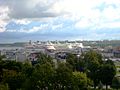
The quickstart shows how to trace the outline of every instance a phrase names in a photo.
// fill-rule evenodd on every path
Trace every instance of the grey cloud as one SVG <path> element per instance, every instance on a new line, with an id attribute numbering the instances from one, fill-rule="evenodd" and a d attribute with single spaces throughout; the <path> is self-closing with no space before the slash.
<path id="1" fill-rule="evenodd" d="M 60 15 L 60 13 L 56 13 L 51 11 L 50 10 L 55 2 L 57 1 L 55 0 L 46 0 L 46 2 L 43 1 L 45 0 L 41 1 L 43 0 L 1 0 L 0 3 L 0 5 L 8 6 L 8 7 L 10 11 L 8 15 L 10 18 L 18 19 L 29 18 L 29 19 L 32 18 L 30 19 L 34 18 L 32 19 L 37 18 L 42 18 L 55 17 Z M 36 1 L 38 2 L 35 2 Z"/>

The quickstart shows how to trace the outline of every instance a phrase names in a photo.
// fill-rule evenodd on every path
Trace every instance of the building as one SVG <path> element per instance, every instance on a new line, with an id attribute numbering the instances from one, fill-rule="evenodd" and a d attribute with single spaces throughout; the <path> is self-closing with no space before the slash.
<path id="1" fill-rule="evenodd" d="M 114 56 L 114 57 L 119 58 L 120 58 L 120 51 L 118 50 L 113 52 Z"/>

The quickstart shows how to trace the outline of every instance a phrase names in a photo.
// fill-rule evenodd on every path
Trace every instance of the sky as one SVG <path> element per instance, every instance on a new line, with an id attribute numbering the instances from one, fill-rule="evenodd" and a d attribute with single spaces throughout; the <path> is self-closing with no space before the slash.
<path id="1" fill-rule="evenodd" d="M 30 40 L 36 41 L 39 40 L 39 41 L 44 40 L 107 40 L 105 39 L 114 40 L 120 40 L 120 0 L 0 0 L 0 43 L 17 42 L 22 42 Z"/>

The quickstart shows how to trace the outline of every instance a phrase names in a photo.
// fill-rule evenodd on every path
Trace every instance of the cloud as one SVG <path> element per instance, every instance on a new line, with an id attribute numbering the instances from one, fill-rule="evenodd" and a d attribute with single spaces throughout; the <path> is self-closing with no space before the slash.
<path id="1" fill-rule="evenodd" d="M 31 21 L 26 19 L 20 19 L 16 20 L 13 20 L 13 22 L 15 22 L 17 24 L 21 24 L 26 25 L 31 23 Z"/>
<path id="2" fill-rule="evenodd" d="M 70 35 L 76 36 L 77 38 L 94 38 L 91 36 L 95 36 L 100 39 L 106 36 L 106 37 L 110 35 L 111 31 L 112 30 L 113 30 L 118 33 L 120 32 L 120 0 L 0 0 L 0 32 L 8 32 L 15 33 L 13 32 L 19 33 L 23 33 L 30 34 L 34 33 L 39 34 L 47 34 L 48 36 L 53 35 L 57 36 L 61 38 L 60 35 L 61 33 L 61 36 L 67 34 L 70 39 Z M 111 37 L 115 37 L 116 33 L 113 34 L 115 35 L 111 35 Z M 81 36 L 77 37 L 78 32 Z M 100 32 L 99 34 L 97 33 Z"/>
<path id="3" fill-rule="evenodd" d="M 113 21 L 119 19 L 120 19 L 120 7 L 118 8 L 116 8 L 111 5 L 111 6 L 108 7 L 104 9 L 104 12 L 103 10 L 102 15 L 104 18 L 105 19 L 109 21 Z"/>
<path id="4" fill-rule="evenodd" d="M 48 24 L 42 24 L 38 26 L 34 26 L 31 28 L 26 29 L 21 27 L 19 30 L 15 29 L 9 29 L 5 31 L 7 32 L 13 32 L 26 33 L 33 33 L 38 32 L 42 30 L 46 30 L 48 28 Z"/>
<path id="5" fill-rule="evenodd" d="M 90 0 L 92 1 L 86 0 L 50 0 L 18 0 L 20 1 L 14 0 L 5 0 L 7 1 L 1 0 L 0 2 L 2 6 L 6 7 L 9 9 L 8 16 L 11 19 L 9 20 L 13 19 L 16 20 L 16 23 L 25 24 L 27 24 L 31 22 L 28 20 L 40 20 L 43 18 L 52 18 L 52 19 L 56 17 L 60 18 L 60 16 L 65 18 L 63 19 L 71 20 L 76 23 L 75 26 L 82 28 L 90 27 L 93 26 L 91 27 L 97 26 L 97 25 L 102 23 L 116 20 L 120 19 L 120 1 L 118 0 L 108 0 L 110 1 L 102 0 Z M 102 11 L 100 10 L 103 9 Z M 90 24 L 89 22 L 90 20 Z M 80 24 L 82 25 L 79 25 Z"/>
<path id="6" fill-rule="evenodd" d="M 63 25 L 61 24 L 57 24 L 59 25 L 52 25 L 51 29 L 52 27 L 52 31 L 53 30 L 59 29 L 63 27 Z"/>
<path id="7" fill-rule="evenodd" d="M 3 5 L 8 7 L 10 12 L 9 11 L 9 16 L 10 18 L 19 19 L 25 19 L 23 18 L 27 19 L 26 18 L 30 19 L 35 18 L 43 18 L 50 17 L 54 17 L 58 15 L 58 13 L 53 12 L 49 12 L 49 10 L 55 2 L 54 0 L 28 0 L 30 1 L 26 0 L 18 0 L 20 1 L 14 0 L 10 0 L 12 1 L 8 0 L 4 1 L 2 0 Z"/>
<path id="8" fill-rule="evenodd" d="M 0 7 L 0 32 L 4 32 L 5 31 L 5 27 L 7 24 L 6 20 L 8 19 L 8 14 L 7 16 L 8 10 L 8 8 L 4 7 Z"/>
<path id="9" fill-rule="evenodd" d="M 78 28 L 82 28 L 80 29 L 85 28 L 90 28 L 92 24 L 92 23 L 89 19 L 83 18 L 82 19 L 77 22 L 76 21 L 75 27 Z"/>
<path id="10" fill-rule="evenodd" d="M 5 18 L 3 19 L 8 19 L 5 21 L 4 22 L 2 18 L 0 21 L 0 32 L 6 31 L 5 30 L 5 28 L 7 24 L 10 24 L 8 23 L 13 21 L 16 25 L 18 24 L 27 25 L 31 23 L 33 21 L 42 21 L 40 22 L 44 21 L 43 22 L 45 21 L 49 23 L 50 22 L 51 22 L 49 18 L 57 17 L 57 16 L 61 15 L 60 11 L 59 13 L 55 11 L 52 8 L 54 3 L 55 5 L 56 1 L 54 0 L 29 0 L 31 1 L 25 0 L 20 0 L 18 1 L 14 0 L 8 1 L 10 0 L 3 1 L 5 0 L 1 0 L 0 3 L 1 6 L 0 7 L 0 17 Z M 39 31 L 35 28 L 30 28 L 34 30 L 29 30 L 32 31 Z M 7 12 L 6 13 L 6 8 L 5 11 L 2 7 L 7 8 Z M 21 32 L 26 31 L 26 30 L 21 29 Z M 11 30 L 12 31 L 19 31 L 17 30 Z M 7 31 L 11 31 L 9 30 L 7 30 Z M 44 30 L 44 27 L 43 28 Z"/>
<path id="11" fill-rule="evenodd" d="M 6 30 L 5 25 L 6 27 L 7 23 L 1 20 L 0 21 L 0 32 L 4 32 Z"/>
<path id="12" fill-rule="evenodd" d="M 59 11 L 63 11 L 68 12 L 66 16 L 65 14 L 65 19 L 68 19 L 73 21 L 74 23 L 75 21 L 75 27 L 78 28 L 83 29 L 81 28 L 86 28 L 97 29 L 101 28 L 101 27 L 105 25 L 103 24 L 109 24 L 110 22 L 112 26 L 113 24 L 113 28 L 118 28 L 116 27 L 115 26 L 116 22 L 114 21 L 119 20 L 120 23 L 120 1 L 118 0 L 109 0 L 111 1 L 103 0 L 90 0 L 92 1 L 86 0 L 63 0 L 65 1 L 58 2 L 56 6 L 57 6 L 56 11 L 58 10 Z M 105 26 L 104 28 L 106 28 Z"/>
<path id="13" fill-rule="evenodd" d="M 10 23 L 7 27 L 6 33 L 7 32 L 14 32 L 27 33 L 32 33 L 41 32 L 39 33 L 52 32 L 54 29 L 55 31 L 58 30 L 63 29 L 63 24 L 62 23 L 58 23 L 58 24 L 53 22 L 49 23 L 45 23 L 37 22 L 39 23 L 35 25 L 35 23 L 33 23 L 25 24 L 27 23 L 23 24 L 23 22 L 18 23 L 17 24 L 15 20 L 15 22 L 13 21 L 11 22 Z M 12 27 L 16 27 L 16 25 L 18 29 Z M 30 26 L 31 25 L 31 27 L 27 27 Z"/>
<path id="14" fill-rule="evenodd" d="M 100 26 L 99 27 L 100 29 L 104 28 L 111 29 L 115 28 L 113 29 L 118 28 L 120 28 L 120 21 L 118 22 L 110 22 L 104 23 Z"/>
<path id="15" fill-rule="evenodd" d="M 35 28 L 35 26 L 32 28 L 28 30 L 23 30 L 25 29 L 21 30 L 20 31 L 20 32 L 33 33 L 43 30 L 47 30 L 45 29 L 48 28 L 48 24 L 41 24 L 40 26 L 36 26 Z"/>

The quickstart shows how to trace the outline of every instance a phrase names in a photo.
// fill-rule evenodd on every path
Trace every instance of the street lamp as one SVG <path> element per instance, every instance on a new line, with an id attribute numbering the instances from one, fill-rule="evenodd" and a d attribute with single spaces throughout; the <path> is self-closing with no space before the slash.
<path id="1" fill-rule="evenodd" d="M 77 57 L 79 61 L 80 54 L 77 54 Z"/>
<path id="2" fill-rule="evenodd" d="M 17 58 L 18 53 L 18 49 L 16 49 L 15 52 L 15 60 L 17 63 L 18 56 Z"/>
<path id="3" fill-rule="evenodd" d="M 79 70 L 79 62 L 80 54 L 77 54 L 77 59 L 76 70 Z"/>

